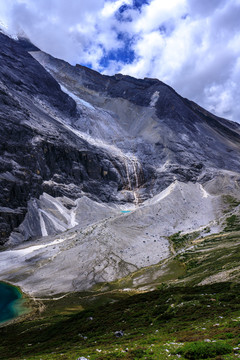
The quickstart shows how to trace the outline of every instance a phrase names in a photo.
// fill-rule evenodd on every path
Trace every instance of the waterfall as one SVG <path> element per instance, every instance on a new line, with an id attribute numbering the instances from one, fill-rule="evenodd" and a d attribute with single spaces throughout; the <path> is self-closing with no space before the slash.
<path id="1" fill-rule="evenodd" d="M 127 179 L 128 183 L 128 189 L 133 192 L 134 200 L 135 205 L 139 205 L 139 195 L 138 190 L 139 192 L 139 167 L 141 170 L 141 166 L 140 164 L 135 156 L 127 156 L 125 157 L 124 158 L 124 162 L 126 170 Z"/>
<path id="2" fill-rule="evenodd" d="M 135 205 L 138 205 L 139 203 L 139 195 L 138 191 L 139 187 L 138 174 L 138 162 L 136 158 L 134 156 L 133 159 L 131 161 L 133 169 L 133 173 L 135 182 L 135 186 L 133 192 L 134 197 L 134 201 Z"/>
<path id="3" fill-rule="evenodd" d="M 129 158 L 125 157 L 127 158 L 124 158 L 125 167 L 126 169 L 126 173 L 128 182 L 128 186 L 130 191 L 132 190 L 131 179 L 130 180 L 129 165 Z"/>

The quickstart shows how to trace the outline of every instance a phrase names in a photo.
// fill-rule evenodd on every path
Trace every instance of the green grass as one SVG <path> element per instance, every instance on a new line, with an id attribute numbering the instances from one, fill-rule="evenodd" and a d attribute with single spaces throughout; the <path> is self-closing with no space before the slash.
<path id="1" fill-rule="evenodd" d="M 224 234 L 210 235 L 203 239 L 191 240 L 186 241 L 187 246 L 194 245 L 189 250 L 172 257 L 167 261 L 140 270 L 114 283 L 100 284 L 94 288 L 92 292 L 71 293 L 56 301 L 43 300 L 38 306 L 45 311 L 34 312 L 23 321 L 0 328 L 0 360 L 75 360 L 82 356 L 92 360 L 153 360 L 178 359 L 180 354 L 182 359 L 199 359 L 203 358 L 231 360 L 240 357 L 240 352 L 235 348 L 240 347 L 240 276 L 239 272 L 240 232 L 230 232 Z M 159 288 L 151 292 L 137 293 L 142 286 Z M 122 337 L 116 337 L 115 332 L 121 330 L 125 333 Z M 130 292 L 120 291 L 126 287 L 132 288 Z"/>
<path id="2" fill-rule="evenodd" d="M 214 342 L 194 342 L 188 343 L 184 345 L 176 350 L 176 353 L 179 354 L 183 355 L 186 359 L 197 359 L 195 360 L 203 359 L 216 358 L 217 355 L 222 355 L 231 353 L 233 350 L 231 346 L 227 343 L 223 341 L 218 341 Z"/>
<path id="3" fill-rule="evenodd" d="M 57 359 L 74 360 L 81 356 L 89 357 L 93 360 L 109 360 L 124 359 L 128 360 L 141 359 L 157 360 L 164 359 L 178 359 L 177 354 L 188 349 L 187 344 L 194 342 L 202 342 L 206 339 L 211 339 L 225 345 L 230 352 L 227 359 L 234 359 L 232 348 L 237 346 L 240 342 L 240 285 L 227 283 L 204 286 L 192 287 L 185 286 L 169 287 L 151 292 L 121 298 L 113 297 L 102 307 L 95 303 L 82 311 L 74 310 L 79 294 L 70 294 L 65 299 L 65 305 L 62 300 L 49 302 L 45 301 L 46 308 L 44 312 L 33 318 L 0 329 L 1 342 L 0 346 L 1 360 L 41 360 L 53 360 Z M 125 333 L 122 337 L 116 337 L 115 332 L 121 330 Z M 68 311 L 70 303 L 72 312 Z"/>
<path id="4" fill-rule="evenodd" d="M 209 236 L 204 239 L 199 239 L 193 242 L 194 248 L 188 250 L 183 253 L 176 256 L 175 259 L 179 261 L 185 268 L 185 273 L 179 277 L 179 281 L 187 283 L 189 285 L 195 285 L 203 283 L 212 283 L 220 281 L 230 281 L 240 282 L 240 273 L 239 269 L 240 263 L 240 232 L 234 232 L 232 233 L 218 234 Z"/>

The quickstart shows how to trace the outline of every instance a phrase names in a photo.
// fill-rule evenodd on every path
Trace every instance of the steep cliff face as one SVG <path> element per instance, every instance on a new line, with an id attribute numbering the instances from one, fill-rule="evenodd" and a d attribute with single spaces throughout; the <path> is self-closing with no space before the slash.
<path id="1" fill-rule="evenodd" d="M 236 179 L 238 183 L 240 144 L 240 125 L 215 116 L 200 107 L 196 104 L 180 96 L 171 88 L 157 79 L 137 79 L 119 74 L 112 76 L 104 76 L 88 68 L 78 65 L 74 67 L 63 61 L 54 58 L 40 51 L 30 52 L 59 83 L 64 91 L 75 99 L 79 110 L 79 118 L 72 121 L 71 126 L 94 139 L 100 140 L 106 145 L 113 145 L 132 158 L 138 161 L 145 175 L 143 188 L 138 189 L 139 197 L 145 199 L 160 192 L 175 180 L 186 182 L 186 181 L 199 182 L 203 184 L 214 177 L 223 170 L 236 172 Z M 151 174 L 148 178 L 145 174 Z"/>
<path id="2" fill-rule="evenodd" d="M 1 126 L 0 141 L 0 242 L 4 242 L 11 232 L 15 228 L 22 222 L 27 211 L 27 202 L 32 198 L 38 198 L 44 191 L 54 196 L 61 196 L 66 195 L 75 199 L 85 193 L 92 197 L 103 201 L 116 200 L 117 191 L 128 184 L 126 173 L 126 159 L 120 154 L 114 154 L 92 142 L 88 141 L 71 127 L 70 123 L 79 120 L 79 111 L 74 100 L 61 90 L 60 86 L 54 78 L 30 55 L 17 42 L 0 33 L 0 46 L 1 50 L 0 59 L 0 122 Z"/>
<path id="3" fill-rule="evenodd" d="M 240 140 L 240 125 L 217 117 L 190 101 L 181 97 L 171 88 L 157 79 L 137 79 L 119 74 L 112 76 L 104 76 L 94 71 L 79 65 L 74 67 L 63 61 L 54 58 L 40 51 L 30 52 L 57 80 L 64 88 L 62 89 L 76 97 L 82 110 L 79 119 L 72 125 L 83 131 L 87 131 L 97 138 L 101 138 L 107 142 L 114 141 L 118 146 L 126 151 L 134 151 L 142 161 L 146 160 L 156 167 L 166 163 L 166 159 L 173 164 L 175 162 L 178 167 L 185 166 L 191 168 L 191 165 L 200 166 L 199 162 L 204 162 L 204 166 L 238 171 L 239 167 L 238 159 Z M 94 113 L 94 109 L 106 111 L 111 115 L 109 119 L 101 118 L 100 114 Z M 89 108 L 85 109 L 82 101 L 86 101 L 91 104 L 92 114 Z M 109 129 L 103 129 L 107 122 Z M 95 115 L 96 119 L 91 119 Z"/>

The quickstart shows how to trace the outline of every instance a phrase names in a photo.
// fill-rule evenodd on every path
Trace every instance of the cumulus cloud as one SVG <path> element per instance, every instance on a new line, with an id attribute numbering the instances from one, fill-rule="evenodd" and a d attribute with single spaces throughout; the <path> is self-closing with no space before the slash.
<path id="1" fill-rule="evenodd" d="M 239 102 L 239 88 L 240 31 L 240 4 L 236 1 L 176 1 L 172 2 L 175 8 L 168 12 L 163 8 L 164 16 L 158 24 L 159 28 L 163 27 L 164 31 L 158 31 L 155 20 L 151 21 L 146 25 L 146 18 L 157 18 L 155 13 L 161 12 L 161 6 L 157 0 L 153 0 L 146 10 L 147 14 L 142 13 L 138 19 L 138 23 L 144 24 L 140 39 L 135 46 L 136 59 L 133 64 L 123 66 L 122 73 L 131 73 L 135 76 L 151 76 L 159 78 L 174 87 L 180 94 L 197 102 L 211 111 L 219 115 L 240 121 Z"/>
<path id="2" fill-rule="evenodd" d="M 78 63 L 84 64 L 104 73 L 111 74 L 118 72 L 138 77 L 152 77 L 157 78 L 169 84 L 182 95 L 196 102 L 218 115 L 232 119 L 240 122 L 240 106 L 239 102 L 240 88 L 240 0 L 109 0 L 90 0 L 86 1 L 72 0 L 7 0 L 0 0 L 0 20 L 9 25 L 9 32 L 14 33 L 23 31 L 38 47 L 54 56 L 65 59 L 73 64 Z"/>

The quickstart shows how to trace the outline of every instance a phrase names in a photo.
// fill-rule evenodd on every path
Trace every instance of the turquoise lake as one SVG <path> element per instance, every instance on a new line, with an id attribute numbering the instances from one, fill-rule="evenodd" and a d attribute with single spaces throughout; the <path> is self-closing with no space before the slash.
<path id="1" fill-rule="evenodd" d="M 2 282 L 0 282 L 0 323 L 2 323 L 13 319 L 24 312 L 24 308 L 23 306 L 24 300 L 22 299 L 22 295 L 19 290 L 15 287 Z"/>

